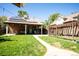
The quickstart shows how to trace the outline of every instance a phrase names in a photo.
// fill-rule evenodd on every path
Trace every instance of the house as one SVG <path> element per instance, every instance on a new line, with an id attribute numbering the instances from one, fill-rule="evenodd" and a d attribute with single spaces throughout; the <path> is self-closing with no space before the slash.
<path id="1" fill-rule="evenodd" d="M 52 35 L 58 35 L 71 36 L 79 36 L 79 13 L 75 13 L 68 16 L 64 16 L 63 18 L 63 21 L 59 21 L 63 23 L 57 24 L 56 23 L 58 22 L 50 24 L 49 29 L 49 34 Z M 58 18 L 57 20 L 59 20 Z M 62 19 L 62 18 L 61 17 L 61 19 Z"/>
<path id="2" fill-rule="evenodd" d="M 33 18 L 31 21 L 31 18 L 27 19 L 25 19 L 21 17 L 13 17 L 9 18 L 6 22 L 5 20 L 6 28 L 6 34 L 44 34 L 45 33 L 45 29 L 43 27 L 43 23 L 36 21 L 35 22 Z"/>

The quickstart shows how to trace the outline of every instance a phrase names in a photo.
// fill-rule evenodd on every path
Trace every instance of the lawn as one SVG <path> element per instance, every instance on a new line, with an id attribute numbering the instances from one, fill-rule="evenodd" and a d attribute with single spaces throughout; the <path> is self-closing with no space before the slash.
<path id="1" fill-rule="evenodd" d="M 41 56 L 45 54 L 46 50 L 46 48 L 41 44 L 31 35 L 16 35 L 14 36 L 0 36 L 0 56 Z"/>
<path id="2" fill-rule="evenodd" d="M 62 38 L 54 36 L 40 36 L 40 38 L 53 46 L 60 48 L 71 50 L 76 52 L 79 53 L 79 43 L 75 43 L 69 40 L 67 40 L 64 38 Z"/>

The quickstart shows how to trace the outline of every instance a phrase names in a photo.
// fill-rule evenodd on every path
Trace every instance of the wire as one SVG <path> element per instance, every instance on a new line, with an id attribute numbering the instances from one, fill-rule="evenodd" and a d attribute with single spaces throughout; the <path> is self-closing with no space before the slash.
<path id="1" fill-rule="evenodd" d="M 5 11 L 6 11 L 13 15 L 15 13 L 10 12 L 10 10 L 3 8 L 5 7 L 0 6 L 1 9 L 2 7 L 3 11 L 3 16 Z"/>

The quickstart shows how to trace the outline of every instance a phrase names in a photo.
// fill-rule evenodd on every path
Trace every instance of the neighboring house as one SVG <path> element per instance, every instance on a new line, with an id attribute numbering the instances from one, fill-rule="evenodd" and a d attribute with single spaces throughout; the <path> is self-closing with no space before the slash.
<path id="1" fill-rule="evenodd" d="M 44 31 L 43 24 L 40 22 L 34 21 L 34 19 L 31 20 L 29 17 L 29 19 L 25 19 L 20 17 L 12 17 L 14 18 L 9 18 L 9 20 L 5 21 L 6 27 L 6 34 L 45 34 L 45 29 Z"/>
<path id="2" fill-rule="evenodd" d="M 79 36 L 79 13 L 75 13 L 75 14 L 68 15 L 70 16 L 63 17 L 63 21 L 59 21 L 62 23 L 60 24 L 54 24 L 52 23 L 49 27 L 49 34 L 58 35 L 63 35 L 68 36 L 66 35 L 72 36 L 70 35 Z M 62 20 L 62 18 L 59 19 Z M 57 20 L 59 20 L 58 18 Z M 56 21 L 56 23 L 57 23 L 57 22 Z"/>

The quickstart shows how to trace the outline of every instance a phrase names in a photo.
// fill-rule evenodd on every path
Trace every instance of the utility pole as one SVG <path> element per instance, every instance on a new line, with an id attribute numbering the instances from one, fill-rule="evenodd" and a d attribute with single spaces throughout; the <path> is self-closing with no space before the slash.
<path id="1" fill-rule="evenodd" d="M 4 15 L 5 8 L 3 8 L 3 9 L 3 17 L 5 14 Z"/>

